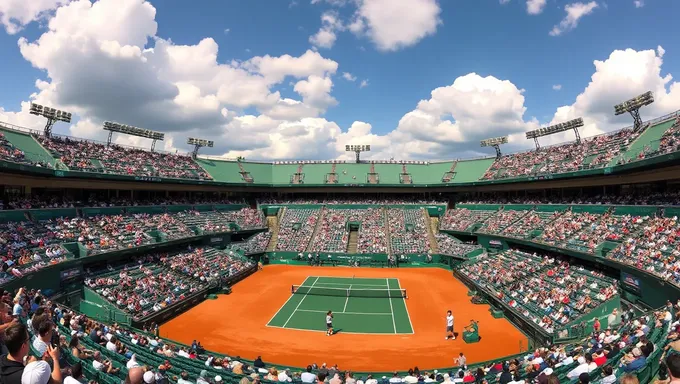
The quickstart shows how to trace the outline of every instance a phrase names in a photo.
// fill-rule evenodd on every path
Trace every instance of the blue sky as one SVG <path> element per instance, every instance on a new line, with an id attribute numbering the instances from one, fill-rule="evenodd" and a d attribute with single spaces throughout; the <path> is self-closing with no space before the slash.
<path id="1" fill-rule="evenodd" d="M 237 106 L 219 96 L 214 83 L 209 86 L 196 79 L 199 74 L 193 73 L 191 79 L 203 97 L 214 93 L 219 100 L 213 110 L 197 119 L 206 124 L 186 128 L 195 135 L 237 142 L 243 133 L 256 132 L 258 139 L 216 148 L 212 154 L 243 155 L 259 158 L 309 158 L 342 156 L 336 150 L 350 140 L 369 142 L 382 149 L 376 156 L 425 158 L 454 156 L 450 153 L 475 154 L 468 148 L 481 137 L 474 134 L 476 124 L 491 126 L 483 134 L 506 134 L 521 136 L 520 132 L 564 118 L 583 116 L 593 121 L 587 132 L 600 133 L 627 125 L 627 119 L 604 118 L 596 106 L 631 97 L 651 87 L 664 92 L 663 104 L 648 111 L 647 119 L 680 108 L 680 91 L 671 92 L 673 81 L 663 77 L 679 73 L 680 53 L 677 41 L 677 18 L 680 2 L 673 0 L 648 0 L 639 8 L 634 0 L 580 2 L 580 6 L 595 3 L 593 10 L 579 19 L 576 26 L 554 37 L 548 33 L 567 15 L 566 9 L 577 1 L 547 0 L 538 14 L 529 14 L 526 0 L 445 0 L 392 0 L 413 8 L 392 11 L 379 4 L 370 9 L 367 2 L 385 0 L 306 0 L 194 1 L 165 0 L 149 2 L 156 13 L 144 21 L 157 23 L 157 31 L 147 33 L 146 44 L 135 44 L 141 49 L 157 49 L 157 38 L 175 46 L 194 46 L 207 37 L 218 45 L 217 63 L 237 67 L 255 57 L 301 56 L 310 50 L 338 67 L 284 76 L 284 80 L 267 83 L 269 92 L 313 106 L 314 114 L 275 119 L 271 124 L 245 126 L 243 115 L 261 120 L 273 116 L 258 103 Z M 27 118 L 21 104 L 34 94 L 35 100 L 76 112 L 83 126 L 59 127 L 58 132 L 101 139 L 95 129 L 106 119 L 162 130 L 165 121 L 155 122 L 153 117 L 111 108 L 64 95 L 59 86 L 69 80 L 105 92 L 96 81 L 89 83 L 63 74 L 70 64 L 117 71 L 121 78 L 135 77 L 116 62 L 101 64 L 92 54 L 72 55 L 44 52 L 62 44 L 42 42 L 58 6 L 75 8 L 75 4 L 56 0 L 35 0 L 44 6 L 36 16 L 29 10 L 17 10 L 22 0 L 0 0 L 0 22 L 14 24 L 0 33 L 0 52 L 5 70 L 0 72 L 0 104 L 9 122 L 32 125 L 40 122 Z M 499 97 L 488 103 L 514 105 L 508 109 L 492 110 L 491 116 L 468 116 L 457 97 L 470 100 L 479 95 L 464 91 L 433 101 L 421 110 L 417 102 L 430 99 L 432 90 L 450 85 L 473 72 L 484 78 L 491 76 L 495 82 L 480 87 L 489 90 L 505 81 L 513 85 L 509 91 L 488 91 L 484 97 Z M 93 41 L 116 40 L 99 32 L 108 24 L 100 20 L 76 32 L 54 26 L 53 32 L 83 53 L 89 44 L 73 41 L 72 36 L 83 34 Z M 606 81 L 586 91 L 596 70 L 593 62 L 611 60 L 608 72 L 603 77 L 619 76 L 631 86 L 608 96 L 595 88 L 609 89 Z M 431 30 L 403 45 L 384 49 L 374 36 L 389 34 L 390 28 L 409 29 L 417 36 L 420 23 L 427 30 Z M 331 47 L 315 46 L 310 39 L 321 27 L 323 14 L 332 14 L 337 22 L 331 29 L 337 38 Z M 307 102 L 294 84 L 316 74 L 332 83 L 332 89 L 324 93 L 315 87 Z M 613 52 L 627 50 L 644 64 L 638 67 L 623 68 L 632 61 L 624 57 L 613 59 Z M 421 123 L 423 130 L 450 130 L 446 139 L 417 134 Z M 369 131 L 348 135 L 349 127 L 358 122 L 371 125 Z M 159 63 L 151 72 L 175 86 L 180 80 L 164 78 L 166 72 Z M 29 54 L 21 51 L 18 42 L 20 38 L 40 48 Z M 416 9 L 424 5 L 437 7 L 430 21 Z M 350 25 L 360 17 L 368 26 L 359 32 L 352 32 Z M 121 22 L 107 28 L 134 29 L 142 24 Z M 144 6 L 143 0 L 119 0 L 132 8 Z M 662 61 L 646 66 L 643 51 Z M 184 114 L 194 116 L 193 103 L 180 105 Z M 56 88 L 47 91 L 35 88 L 38 79 Z M 410 114 L 419 118 L 412 127 L 401 121 Z M 287 137 L 292 125 L 307 135 Z M 390 26 L 380 14 L 396 12 Z M 341 74 L 349 72 L 355 80 L 349 82 Z M 515 148 L 527 147 L 527 143 L 516 141 Z M 479 79 L 471 79 L 471 86 L 476 89 Z M 524 97 L 519 107 L 513 97 Z M 125 39 L 125 30 L 113 37 Z M 576 97 L 585 93 L 580 107 Z M 179 137 L 173 145 L 183 149 Z M 217 116 L 223 107 L 231 112 Z M 317 144 L 321 150 L 304 149 Z M 255 75 L 267 77 L 259 68 Z M 304 118 L 321 119 L 311 123 Z M 178 129 L 168 128 L 173 135 Z"/>

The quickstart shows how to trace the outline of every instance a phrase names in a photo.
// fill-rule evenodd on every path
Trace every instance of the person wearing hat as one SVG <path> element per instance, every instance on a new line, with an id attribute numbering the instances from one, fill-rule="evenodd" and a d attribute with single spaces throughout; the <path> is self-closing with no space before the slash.
<path id="1" fill-rule="evenodd" d="M 155 384 L 155 376 L 154 372 L 150 371 L 148 371 L 143 374 L 143 382 L 146 384 Z"/>
<path id="2" fill-rule="evenodd" d="M 53 367 L 51 370 L 48 363 L 43 360 L 34 361 L 27 364 L 23 371 L 21 378 L 21 384 L 61 384 L 62 380 L 62 376 L 59 361 L 59 348 L 54 348 L 50 345 L 48 347 L 47 354 L 53 359 Z"/>

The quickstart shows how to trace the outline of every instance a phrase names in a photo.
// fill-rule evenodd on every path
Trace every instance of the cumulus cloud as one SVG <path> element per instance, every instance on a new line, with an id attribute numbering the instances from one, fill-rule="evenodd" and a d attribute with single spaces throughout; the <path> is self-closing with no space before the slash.
<path id="1" fill-rule="evenodd" d="M 45 17 L 52 11 L 61 5 L 68 3 L 70 0 L 4 0 L 0 2 L 0 22 L 9 34 L 15 34 L 24 28 L 24 26 L 34 21 L 39 20 Z"/>
<path id="2" fill-rule="evenodd" d="M 640 8 L 644 7 L 645 3 L 644 0 L 634 0 L 634 4 L 635 8 Z"/>
<path id="3" fill-rule="evenodd" d="M 533 15 L 537 15 L 543 12 L 547 2 L 547 0 L 527 0 L 526 5 L 528 14 Z"/>
<path id="4" fill-rule="evenodd" d="M 555 84 L 557 85 L 553 85 L 552 88 L 553 90 L 558 91 L 562 89 L 562 85 L 560 84 Z"/>
<path id="5" fill-rule="evenodd" d="M 318 48 L 322 48 L 331 49 L 337 38 L 337 32 L 344 30 L 344 27 L 337 12 L 333 11 L 328 11 L 323 13 L 321 17 L 322 25 L 317 33 L 309 37 L 309 42 L 314 46 Z"/>
<path id="6" fill-rule="evenodd" d="M 518 88 L 508 80 L 502 80 L 492 76 L 482 77 L 474 72 L 456 79 L 451 85 L 432 90 L 430 99 L 420 101 L 415 109 L 402 117 L 396 130 L 390 134 L 391 143 L 410 157 L 421 158 L 433 157 L 440 158 L 454 153 L 471 155 L 477 151 L 469 152 L 470 144 L 486 138 L 522 132 L 537 127 L 536 121 L 525 121 L 524 90 Z"/>
<path id="7" fill-rule="evenodd" d="M 637 51 L 630 49 L 613 51 L 605 61 L 594 60 L 595 71 L 585 90 L 577 96 L 573 104 L 559 107 L 553 117 L 551 124 L 583 116 L 585 126 L 581 129 L 582 135 L 589 136 L 611 131 L 631 125 L 631 120 L 629 115 L 614 116 L 613 106 L 647 91 L 654 91 L 655 102 L 649 106 L 644 107 L 641 111 L 643 119 L 649 119 L 673 112 L 680 109 L 680 83 L 672 81 L 671 74 L 662 75 L 663 55 L 665 51 L 661 46 L 654 50 Z M 564 141 L 572 138 L 558 135 L 553 141 Z"/>
<path id="8" fill-rule="evenodd" d="M 579 2 L 566 5 L 565 7 L 566 17 L 548 33 L 552 36 L 557 36 L 574 29 L 577 27 L 579 20 L 585 16 L 590 15 L 595 9 L 599 7 L 598 3 L 595 0 L 588 3 Z"/>
<path id="9" fill-rule="evenodd" d="M 388 0 L 358 0 L 359 5 L 353 19 L 348 28 L 357 36 L 368 36 L 380 51 L 394 51 L 411 46 L 428 36 L 435 34 L 438 26 L 442 23 L 440 18 L 441 8 L 436 0 L 402 0 L 398 1 Z"/>
<path id="10" fill-rule="evenodd" d="M 369 83 L 368 79 L 363 79 L 365 80 L 362 80 L 359 87 L 361 88 L 365 88 L 366 87 L 370 84 Z"/>
<path id="11" fill-rule="evenodd" d="M 357 80 L 356 76 L 355 76 L 348 72 L 344 72 L 342 75 L 343 78 L 348 81 L 353 82 Z"/>

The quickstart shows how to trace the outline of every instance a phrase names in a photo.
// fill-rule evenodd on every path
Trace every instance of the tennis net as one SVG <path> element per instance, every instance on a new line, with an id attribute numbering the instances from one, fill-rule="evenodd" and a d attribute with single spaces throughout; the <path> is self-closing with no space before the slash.
<path id="1" fill-rule="evenodd" d="M 311 286 L 292 285 L 292 294 L 299 294 L 325 296 L 358 297 L 375 298 L 407 298 L 406 289 L 370 289 L 336 288 L 315 287 Z"/>

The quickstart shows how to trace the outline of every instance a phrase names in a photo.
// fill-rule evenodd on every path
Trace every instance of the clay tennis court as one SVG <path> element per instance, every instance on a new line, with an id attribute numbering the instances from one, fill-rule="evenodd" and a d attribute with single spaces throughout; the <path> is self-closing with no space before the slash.
<path id="1" fill-rule="evenodd" d="M 454 366 L 454 357 L 463 351 L 469 363 L 483 361 L 520 352 L 520 345 L 526 349 L 527 338 L 507 320 L 492 318 L 487 305 L 471 304 L 467 287 L 452 276 L 450 271 L 438 268 L 407 268 L 395 269 L 320 267 L 269 265 L 233 287 L 232 295 L 219 295 L 218 300 L 207 300 L 160 327 L 161 336 L 187 344 L 198 339 L 206 349 L 251 360 L 260 355 L 266 363 L 303 367 L 312 363 L 338 364 L 340 368 L 358 371 L 380 371 L 405 370 L 416 365 L 422 370 Z M 413 334 L 361 334 L 341 333 L 327 338 L 324 332 L 273 327 L 266 326 L 291 297 L 291 286 L 301 284 L 311 276 L 316 276 L 373 279 L 398 279 L 400 286 L 409 293 L 405 302 L 413 329 Z M 479 321 L 480 342 L 468 345 L 462 341 L 462 327 L 472 319 Z M 445 339 L 445 314 L 450 308 L 455 316 L 455 330 L 461 334 L 455 341 Z M 318 325 L 325 322 L 325 313 L 319 313 Z"/>

